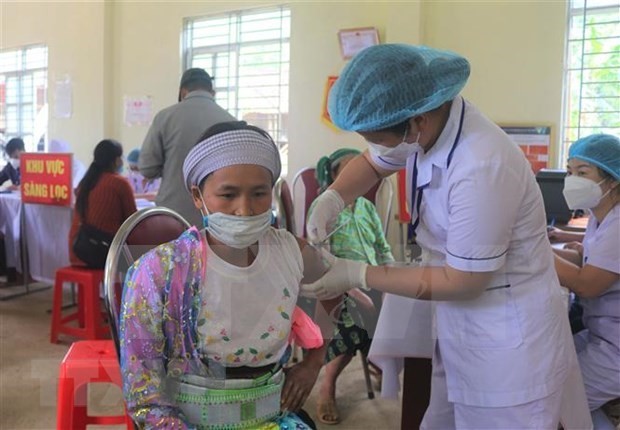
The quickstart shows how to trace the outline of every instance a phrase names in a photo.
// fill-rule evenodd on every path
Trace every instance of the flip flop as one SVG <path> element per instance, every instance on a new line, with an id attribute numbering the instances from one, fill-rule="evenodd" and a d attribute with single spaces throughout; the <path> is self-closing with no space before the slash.
<path id="1" fill-rule="evenodd" d="M 321 423 L 329 425 L 334 425 L 340 423 L 340 418 L 336 404 L 335 400 L 330 400 L 317 403 L 317 418 Z"/>

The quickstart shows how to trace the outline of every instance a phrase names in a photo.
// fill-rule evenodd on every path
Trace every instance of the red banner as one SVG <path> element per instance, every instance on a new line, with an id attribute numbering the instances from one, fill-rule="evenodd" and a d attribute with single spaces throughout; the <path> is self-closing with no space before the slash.
<path id="1" fill-rule="evenodd" d="M 31 203 L 44 204 L 58 206 L 70 206 L 72 202 L 72 154 L 36 153 L 21 153 L 20 158 L 21 194 L 23 203 Z"/>
<path id="2" fill-rule="evenodd" d="M 405 169 L 398 171 L 397 175 L 398 183 L 398 192 L 399 214 L 399 222 L 405 224 L 411 222 L 411 217 L 407 203 L 406 188 L 406 170 Z"/>
<path id="3" fill-rule="evenodd" d="M 339 76 L 328 76 L 324 91 L 323 100 L 322 111 L 321 118 L 324 123 L 336 129 L 338 128 L 332 123 L 328 110 L 328 99 L 329 93 L 332 87 L 335 83 Z"/>

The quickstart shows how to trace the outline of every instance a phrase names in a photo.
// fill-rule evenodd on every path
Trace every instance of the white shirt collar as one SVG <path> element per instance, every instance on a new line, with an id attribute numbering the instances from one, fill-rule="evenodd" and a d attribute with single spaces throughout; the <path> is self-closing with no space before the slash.
<path id="1" fill-rule="evenodd" d="M 451 107 L 448 120 L 436 142 L 428 152 L 424 153 L 419 153 L 417 162 L 418 174 L 417 186 L 420 187 L 430 183 L 432 176 L 432 166 L 434 165 L 443 169 L 447 168 L 449 155 L 455 142 L 456 136 L 458 132 L 461 112 L 464 107 L 464 100 L 461 96 L 457 96 L 453 101 Z"/>

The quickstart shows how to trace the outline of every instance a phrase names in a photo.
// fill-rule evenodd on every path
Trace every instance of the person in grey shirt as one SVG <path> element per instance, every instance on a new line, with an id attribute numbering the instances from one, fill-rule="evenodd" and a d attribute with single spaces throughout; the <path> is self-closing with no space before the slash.
<path id="1" fill-rule="evenodd" d="M 184 160 L 189 152 L 197 143 L 201 135 L 214 124 L 237 120 L 232 115 L 215 103 L 211 76 L 204 70 L 199 68 L 192 68 L 184 71 L 180 84 L 178 103 L 162 110 L 156 115 L 143 143 L 139 159 L 139 170 L 144 177 L 149 179 L 162 178 L 159 190 L 156 197 L 156 204 L 175 210 L 193 225 L 202 226 L 202 218 L 200 212 L 195 208 L 190 195 L 182 191 L 184 187 L 182 168 Z"/>

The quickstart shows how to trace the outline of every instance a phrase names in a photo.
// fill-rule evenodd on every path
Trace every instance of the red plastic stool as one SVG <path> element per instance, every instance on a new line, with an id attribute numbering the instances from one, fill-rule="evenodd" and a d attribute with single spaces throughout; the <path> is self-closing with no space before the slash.
<path id="1" fill-rule="evenodd" d="M 87 406 L 88 396 L 88 384 L 105 382 L 115 384 L 122 388 L 120 369 L 113 341 L 99 340 L 97 341 L 80 341 L 73 343 L 60 365 L 57 411 L 57 430 L 71 430 L 86 429 L 86 425 L 113 425 L 126 424 L 128 429 L 133 429 L 132 419 L 126 414 L 118 416 L 88 416 Z"/>
<path id="2" fill-rule="evenodd" d="M 59 334 L 64 334 L 88 340 L 105 339 L 110 337 L 109 328 L 105 322 L 105 312 L 102 311 L 99 293 L 99 287 L 103 280 L 103 270 L 83 268 L 68 266 L 56 270 L 52 310 L 51 343 L 57 343 Z M 63 285 L 65 282 L 78 284 L 78 299 L 77 310 L 63 317 L 62 310 Z"/>

